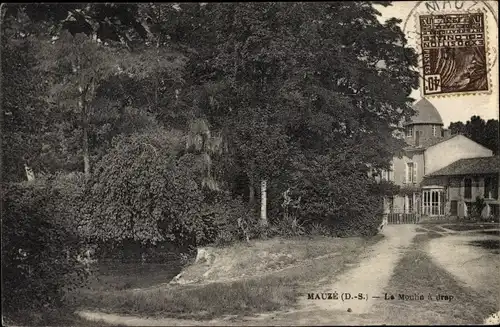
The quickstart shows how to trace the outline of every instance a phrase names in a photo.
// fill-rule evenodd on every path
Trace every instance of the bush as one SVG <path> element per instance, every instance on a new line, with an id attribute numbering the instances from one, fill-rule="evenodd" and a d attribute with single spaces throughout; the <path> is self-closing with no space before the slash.
<path id="1" fill-rule="evenodd" d="M 177 144 L 172 142 L 167 131 L 155 131 L 148 134 L 135 134 L 125 137 L 117 137 L 114 141 L 113 149 L 96 164 L 95 172 L 85 191 L 85 203 L 83 211 L 85 234 L 101 242 L 107 243 L 111 241 L 116 243 L 136 241 L 146 244 L 155 244 L 159 242 L 170 241 L 182 246 L 191 245 L 201 245 L 213 242 L 228 242 L 240 236 L 238 222 L 246 219 L 247 210 L 238 200 L 234 200 L 226 194 L 203 187 L 203 178 L 206 168 L 203 154 L 181 153 Z"/>
<path id="2" fill-rule="evenodd" d="M 332 231 L 332 235 L 338 237 L 375 235 L 382 218 L 382 196 L 376 192 L 380 189 L 374 186 L 374 180 L 368 176 L 366 167 L 342 160 L 335 160 L 329 157 L 318 157 L 313 161 L 309 162 L 307 169 L 296 176 L 292 181 L 295 185 L 291 190 L 290 196 L 295 200 L 300 197 L 301 201 L 296 210 L 296 214 L 299 222 L 309 225 L 313 223 L 323 224 L 327 229 Z"/>
<path id="3" fill-rule="evenodd" d="M 40 175 L 34 180 L 32 185 L 44 185 L 45 189 L 50 193 L 49 199 L 52 206 L 52 217 L 59 224 L 63 224 L 66 228 L 71 230 L 76 233 L 78 232 L 78 227 L 81 220 L 81 208 L 84 202 L 83 194 L 85 183 L 85 178 L 83 173 L 77 172 L 65 173 L 67 172 L 57 172 L 52 175 Z"/>
<path id="4" fill-rule="evenodd" d="M 472 209 L 470 215 L 471 218 L 475 220 L 482 220 L 482 216 L 481 215 L 483 210 L 486 206 L 485 199 L 478 196 L 477 196 L 474 203 L 473 202 Z"/>
<path id="5" fill-rule="evenodd" d="M 61 304 L 64 287 L 70 287 L 80 286 L 85 280 L 86 270 L 76 259 L 76 255 L 83 245 L 78 236 L 65 226 L 57 222 L 53 215 L 55 207 L 51 199 L 51 188 L 41 182 L 35 183 L 12 184 L 5 187 L 2 202 L 2 287 L 3 291 L 2 306 L 7 314 L 14 313 L 20 309 L 25 310 L 37 310 L 47 307 L 56 307 Z"/>
<path id="6" fill-rule="evenodd" d="M 329 228 L 320 223 L 315 222 L 310 225 L 308 230 L 307 233 L 308 234 L 312 236 L 331 236 L 332 233 L 331 232 Z"/>
<path id="7" fill-rule="evenodd" d="M 221 192 L 220 193 L 212 194 L 202 206 L 201 217 L 206 227 L 205 234 L 204 243 L 214 243 L 218 245 L 222 245 L 229 244 L 235 241 L 252 239 L 258 236 L 258 232 L 256 228 L 258 222 L 253 216 L 247 205 L 240 199 L 233 199 L 229 193 Z"/>

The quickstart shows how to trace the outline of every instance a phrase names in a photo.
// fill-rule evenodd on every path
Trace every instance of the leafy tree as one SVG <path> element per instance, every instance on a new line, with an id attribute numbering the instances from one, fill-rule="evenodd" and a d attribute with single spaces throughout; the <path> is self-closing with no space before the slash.
<path id="1" fill-rule="evenodd" d="M 37 45 L 33 50 L 41 61 L 39 67 L 47 77 L 44 83 L 33 83 L 33 85 L 48 85 L 52 90 L 45 99 L 52 121 L 42 140 L 44 150 L 37 162 L 43 162 L 42 166 L 51 166 L 49 172 L 57 168 L 82 169 L 74 157 L 83 156 L 83 168 L 87 175 L 90 173 L 90 163 L 92 155 L 100 155 L 102 149 L 91 149 L 95 139 L 113 135 L 114 130 L 123 128 L 108 121 L 113 115 L 124 116 L 124 108 L 130 105 L 141 107 L 145 104 L 131 99 L 138 99 L 137 92 L 124 96 L 124 84 L 132 84 L 128 81 L 133 79 L 135 86 L 143 84 L 142 91 L 149 87 L 146 82 L 151 75 L 162 74 L 164 79 L 179 80 L 179 68 L 182 64 L 179 54 L 166 53 L 164 49 L 150 52 L 144 40 L 151 36 L 146 25 L 141 22 L 136 5 L 92 4 L 58 5 L 43 4 L 8 5 L 4 12 L 13 35 L 19 39 L 31 39 Z M 123 70 L 121 76 L 115 79 L 114 83 L 122 92 L 117 112 L 109 112 L 110 102 L 118 100 L 107 97 L 110 84 L 105 82 L 117 75 L 119 68 Z M 136 51 L 124 51 L 123 47 Z M 122 119 L 114 123 L 123 123 Z M 43 170 L 47 167 L 36 167 Z M 122 67 L 117 66 L 118 61 Z"/>
<path id="2" fill-rule="evenodd" d="M 201 111 L 216 128 L 220 128 L 228 140 L 233 163 L 238 164 L 246 174 L 248 183 L 262 172 L 288 171 L 290 176 L 300 166 L 307 168 L 319 156 L 334 162 L 321 167 L 334 171 L 345 170 L 351 181 L 344 184 L 354 188 L 354 181 L 358 181 L 363 189 L 368 187 L 366 178 L 359 179 L 358 170 L 364 176 L 369 166 L 387 169 L 393 153 L 403 145 L 392 136 L 400 121 L 412 115 L 410 91 L 417 86 L 416 55 L 412 50 L 404 48 L 405 38 L 395 18 L 383 24 L 377 20 L 377 12 L 370 2 L 340 2 L 336 3 L 269 3 L 207 4 L 202 8 L 193 9 L 205 24 L 200 30 L 209 40 L 198 46 L 212 49 L 192 53 L 189 69 L 191 76 L 187 79 L 198 81 L 205 97 L 199 103 Z M 314 198 L 317 203 L 332 201 L 327 198 L 331 191 Z M 340 211 L 332 212 L 329 219 L 339 219 Z M 258 119 L 239 119 L 254 114 Z M 281 140 L 285 140 L 286 147 L 278 146 Z M 364 206 L 358 201 L 351 206 Z M 353 193 L 344 188 L 345 194 Z M 246 129 L 254 133 L 242 133 Z M 351 171 L 345 164 L 356 169 Z"/>
<path id="3" fill-rule="evenodd" d="M 6 16 L 2 21 L 1 50 L 1 61 L 2 81 L 1 86 L 2 116 L 2 139 L 3 161 L 2 168 L 3 178 L 7 181 L 17 181 L 26 179 L 24 164 L 32 166 L 37 164 L 36 159 L 41 151 L 42 144 L 39 136 L 44 132 L 49 120 L 48 112 L 44 110 L 43 102 L 39 97 L 46 89 L 41 75 L 36 72 L 34 68 L 38 63 L 35 56 L 35 48 L 33 41 L 20 34 L 16 26 L 21 26 L 26 23 L 26 16 L 15 19 Z"/>

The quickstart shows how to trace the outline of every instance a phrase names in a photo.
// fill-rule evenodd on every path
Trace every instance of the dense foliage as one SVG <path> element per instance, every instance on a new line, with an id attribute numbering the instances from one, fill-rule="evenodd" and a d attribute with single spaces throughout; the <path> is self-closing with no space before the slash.
<path id="1" fill-rule="evenodd" d="M 394 186 L 374 184 L 370 169 L 387 169 L 394 153 L 402 147 L 402 141 L 393 136 L 400 128 L 399 123 L 412 115 L 410 92 L 417 86 L 416 54 L 403 46 L 406 40 L 395 18 L 380 23 L 373 1 L 356 2 L 294 3 L 279 2 L 245 3 L 44 4 L 7 5 L 2 7 L 2 139 L 4 180 L 23 184 L 32 168 L 35 178 L 30 187 L 18 186 L 6 192 L 4 225 L 8 281 L 12 292 L 7 301 L 21 300 L 32 290 L 40 303 L 49 301 L 40 297 L 43 292 L 57 299 L 64 275 L 78 268 L 55 251 L 88 241 L 98 245 L 137 243 L 152 245 L 168 241 L 184 245 L 221 244 L 268 235 L 300 235 L 308 231 L 339 236 L 372 234 L 380 220 L 381 194 Z M 43 245 L 27 257 L 44 277 L 28 278 L 15 255 L 21 250 L 39 243 Z M 262 196 L 261 185 L 267 185 L 267 211 L 271 225 L 268 230 L 259 226 L 257 210 Z M 41 281 L 48 276 L 55 281 L 44 286 Z"/>
<path id="2" fill-rule="evenodd" d="M 238 207 L 237 201 L 223 197 L 202 186 L 203 172 L 203 156 L 190 153 L 181 154 L 182 145 L 179 133 L 155 130 L 147 133 L 115 138 L 113 148 L 99 161 L 92 179 L 87 185 L 84 196 L 83 220 L 81 226 L 84 235 L 96 238 L 102 242 L 131 240 L 154 244 L 165 240 L 181 243 L 188 241 L 196 245 L 217 241 L 219 232 L 227 231 L 228 226 L 237 226 L 237 218 L 244 218 L 245 211 Z"/>
<path id="3" fill-rule="evenodd" d="M 45 185 L 38 183 L 34 185 L 18 184 L 7 185 L 3 190 L 2 210 L 2 308 L 8 314 L 20 309 L 40 309 L 47 306 L 57 306 L 61 301 L 64 287 L 72 287 L 80 285 L 83 281 L 86 273 L 82 264 L 77 261 L 77 256 L 82 248 L 83 244 L 78 236 L 73 230 L 69 229 L 54 218 L 54 211 L 56 207 L 51 189 Z"/>

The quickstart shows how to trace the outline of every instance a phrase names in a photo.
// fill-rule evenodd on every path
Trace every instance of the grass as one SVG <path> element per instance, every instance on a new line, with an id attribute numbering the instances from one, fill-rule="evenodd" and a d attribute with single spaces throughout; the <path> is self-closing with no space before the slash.
<path id="1" fill-rule="evenodd" d="M 341 253 L 356 246 L 359 242 L 359 239 L 353 238 L 338 239 L 326 237 L 297 237 L 293 238 L 276 238 L 265 240 L 252 241 L 250 244 L 243 242 L 234 244 L 228 247 L 215 248 L 211 247 L 209 251 L 214 254 L 216 258 L 210 266 L 210 275 L 203 275 L 209 268 L 203 264 L 195 264 L 190 266 L 183 270 L 181 278 L 185 281 L 193 281 L 200 280 L 204 282 L 215 282 L 228 281 L 242 278 L 245 276 L 253 276 L 265 274 L 265 273 L 296 266 L 314 258 Z M 342 243 L 342 247 L 337 245 Z"/>
<path id="2" fill-rule="evenodd" d="M 435 232 L 445 232 L 439 225 L 431 224 L 421 224 L 421 227 L 429 230 Z"/>
<path id="3" fill-rule="evenodd" d="M 387 323 L 404 325 L 419 324 L 477 324 L 482 323 L 482 319 L 490 314 L 497 311 L 496 304 L 497 299 L 486 297 L 482 294 L 478 294 L 471 289 L 460 284 L 446 271 L 435 264 L 423 249 L 425 243 L 434 238 L 442 237 L 438 233 L 432 233 L 417 235 L 412 246 L 398 264 L 386 289 L 386 293 L 397 294 L 423 294 L 426 300 L 418 301 L 381 301 L 375 305 L 375 310 L 383 314 L 382 320 Z M 434 296 L 438 294 L 451 295 L 455 298 L 451 302 L 445 301 L 427 300 L 428 293 Z"/>
<path id="4" fill-rule="evenodd" d="M 292 279 L 275 276 L 267 276 L 262 278 L 229 283 L 213 283 L 198 287 L 188 287 L 164 288 L 140 291 L 127 290 L 80 294 L 80 305 L 86 308 L 108 312 L 132 314 L 142 316 L 169 316 L 179 318 L 192 318 L 207 319 L 218 316 L 240 313 L 251 313 L 277 310 L 288 303 L 293 302 L 295 297 L 294 287 L 295 283 Z"/>
<path id="5" fill-rule="evenodd" d="M 468 223 L 470 224 L 449 224 L 443 225 L 443 227 L 456 231 L 464 231 L 468 230 L 485 229 L 497 228 L 499 227 L 499 223 L 476 223 L 472 224 Z"/>
<path id="6" fill-rule="evenodd" d="M 329 253 L 337 253 L 334 256 L 322 259 L 294 262 L 294 266 L 284 267 L 279 266 L 280 271 L 267 271 L 260 275 L 227 282 L 214 282 L 202 285 L 187 285 L 165 286 L 142 290 L 122 289 L 109 289 L 109 285 L 101 288 L 81 289 L 67 295 L 68 303 L 78 306 L 82 309 L 98 310 L 102 312 L 124 313 L 145 316 L 208 319 L 230 315 L 246 315 L 279 310 L 295 306 L 299 296 L 309 290 L 310 285 L 317 285 L 319 280 L 324 277 L 332 278 L 346 269 L 347 265 L 356 262 L 363 249 L 379 241 L 383 236 L 376 236 L 372 238 L 316 238 L 312 239 L 300 238 L 289 240 L 275 239 L 255 243 L 251 248 L 239 244 L 225 251 L 232 251 L 241 256 L 254 252 L 273 249 L 280 253 L 300 253 L 312 257 L 316 257 Z M 236 265 L 234 269 L 244 270 L 256 264 L 251 259 L 247 266 Z M 271 268 L 271 262 L 265 266 Z"/>

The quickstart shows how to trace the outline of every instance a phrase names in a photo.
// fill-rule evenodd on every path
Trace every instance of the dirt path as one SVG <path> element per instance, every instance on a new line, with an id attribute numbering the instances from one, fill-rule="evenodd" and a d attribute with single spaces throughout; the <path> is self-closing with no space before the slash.
<path id="1" fill-rule="evenodd" d="M 350 293 L 354 296 L 358 293 L 362 293 L 368 296 L 368 300 L 333 301 L 329 300 L 308 300 L 307 295 L 299 299 L 299 308 L 285 312 L 277 312 L 235 320 L 227 320 L 221 319 L 206 321 L 187 320 L 168 318 L 155 319 L 139 318 L 131 316 L 108 314 L 85 311 L 77 312 L 80 316 L 88 320 L 101 321 L 114 325 L 143 326 L 231 325 L 302 325 L 335 324 L 364 324 L 375 323 L 371 321 L 364 321 L 362 317 L 369 312 L 373 303 L 371 296 L 381 296 L 382 291 L 389 281 L 395 266 L 407 247 L 411 244 L 412 240 L 416 234 L 416 225 L 390 225 L 385 227 L 383 232 L 385 238 L 366 251 L 358 264 L 337 278 L 333 277 L 331 284 L 327 289 L 310 290 L 310 292 L 323 293 L 327 292 Z M 347 308 L 352 309 L 348 314 Z"/>
<path id="2" fill-rule="evenodd" d="M 477 235 L 461 233 L 460 235 L 450 235 L 444 238 L 432 240 L 428 245 L 427 250 L 431 257 L 437 264 L 445 269 L 458 280 L 477 291 L 484 294 L 495 290 L 497 293 L 500 289 L 500 259 L 498 254 L 478 246 L 471 245 L 471 242 L 478 242 L 499 241 L 500 237 L 493 235 Z"/>
<path id="3" fill-rule="evenodd" d="M 337 301 L 319 300 L 313 301 L 306 298 L 301 299 L 302 306 L 310 308 L 316 308 L 330 311 L 335 310 L 346 311 L 350 308 L 352 313 L 359 314 L 369 313 L 372 305 L 374 302 L 371 296 L 381 296 L 384 288 L 389 281 L 395 266 L 407 247 L 411 244 L 412 240 L 416 234 L 416 225 L 390 225 L 385 227 L 383 232 L 385 236 L 383 240 L 367 251 L 358 265 L 345 273 L 338 280 L 334 281 L 328 289 L 316 290 L 317 293 L 330 292 L 338 292 L 340 297 L 342 293 L 350 293 L 353 297 L 362 292 L 367 299 L 360 300 L 358 299 L 347 301 Z"/>

